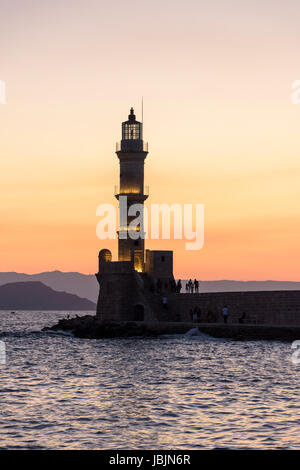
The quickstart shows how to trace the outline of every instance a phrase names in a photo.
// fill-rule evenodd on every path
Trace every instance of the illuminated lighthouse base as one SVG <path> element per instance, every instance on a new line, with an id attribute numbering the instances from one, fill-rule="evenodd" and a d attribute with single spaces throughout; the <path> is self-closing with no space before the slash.
<path id="1" fill-rule="evenodd" d="M 146 261 L 144 264 L 144 273 L 137 270 L 133 259 L 130 261 L 111 261 L 111 252 L 105 249 L 100 251 L 99 256 L 99 271 L 96 275 L 100 288 L 97 306 L 97 316 L 104 321 L 167 321 L 172 319 L 171 312 L 165 309 L 162 302 L 162 296 L 168 296 L 171 292 L 171 282 L 174 281 L 173 274 L 173 251 L 154 251 L 146 250 Z"/>

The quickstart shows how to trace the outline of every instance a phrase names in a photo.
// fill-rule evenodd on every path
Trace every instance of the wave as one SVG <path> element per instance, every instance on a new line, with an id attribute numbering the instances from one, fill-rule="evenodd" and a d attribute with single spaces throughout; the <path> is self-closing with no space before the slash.
<path id="1" fill-rule="evenodd" d="M 223 338 L 216 338 L 209 335 L 201 332 L 198 328 L 195 327 L 183 334 L 168 334 L 160 335 L 161 338 L 184 338 L 188 337 L 198 339 L 196 340 L 210 341 L 214 341 L 218 342 L 221 341 L 223 342 L 227 340 Z"/>
<path id="2" fill-rule="evenodd" d="M 37 330 L 27 331 L 22 330 L 20 331 L 4 331 L 0 332 L 0 338 L 19 337 L 30 337 L 32 336 L 39 337 L 47 335 L 56 336 L 63 336 L 74 337 L 74 336 L 72 332 L 60 330 L 54 331 L 48 330 L 50 331 L 41 331 Z"/>

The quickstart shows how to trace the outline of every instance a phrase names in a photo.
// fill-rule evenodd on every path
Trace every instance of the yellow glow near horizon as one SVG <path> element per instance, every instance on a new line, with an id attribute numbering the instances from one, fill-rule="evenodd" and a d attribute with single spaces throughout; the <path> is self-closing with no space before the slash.
<path id="1" fill-rule="evenodd" d="M 203 203 L 205 207 L 205 247 L 199 252 L 184 251 L 184 241 L 146 240 L 146 247 L 152 249 L 173 249 L 175 274 L 182 278 L 260 280 L 264 279 L 299 280 L 300 189 L 299 132 L 300 106 L 291 104 L 291 83 L 300 78 L 297 64 L 299 37 L 299 3 L 291 0 L 288 8 L 266 0 L 260 3 L 213 0 L 205 5 L 198 1 L 133 2 L 130 9 L 120 0 L 104 5 L 94 0 L 60 2 L 46 1 L 27 4 L 6 2 L 1 8 L 0 79 L 6 81 L 7 105 L 0 105 L 1 203 L 0 270 L 32 273 L 54 269 L 91 273 L 96 272 L 98 251 L 107 246 L 117 258 L 117 240 L 101 241 L 96 238 L 96 207 L 102 203 L 118 204 L 114 197 L 114 186 L 119 183 L 119 163 L 115 151 L 115 142 L 120 140 L 121 122 L 126 120 L 131 106 L 135 108 L 137 119 L 141 120 L 141 96 L 144 95 L 144 139 L 149 142 L 149 153 L 145 165 L 145 179 L 150 188 L 148 203 Z"/>

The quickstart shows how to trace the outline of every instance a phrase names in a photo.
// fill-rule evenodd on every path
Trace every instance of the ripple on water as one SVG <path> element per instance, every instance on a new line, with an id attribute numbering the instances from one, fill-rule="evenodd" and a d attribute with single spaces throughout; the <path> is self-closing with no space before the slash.
<path id="1" fill-rule="evenodd" d="M 206 336 L 170 336 L 153 339 L 131 338 L 93 341 L 75 338 L 69 335 L 40 333 L 41 328 L 57 322 L 67 312 L 18 312 L 13 316 L 6 312 L 0 312 L 2 337 L 7 346 L 7 365 L 0 367 L 1 378 L 0 389 L 2 401 L 0 420 L 0 449 L 100 449 L 107 448 L 139 449 L 148 448 L 167 449 L 171 448 L 186 449 L 299 449 L 299 370 L 290 360 L 290 345 L 277 342 L 234 342 L 220 339 L 214 340 Z"/>

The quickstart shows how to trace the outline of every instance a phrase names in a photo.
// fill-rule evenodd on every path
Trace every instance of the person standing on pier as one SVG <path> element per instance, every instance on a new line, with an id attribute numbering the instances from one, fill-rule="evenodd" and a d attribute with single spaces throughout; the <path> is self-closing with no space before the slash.
<path id="1" fill-rule="evenodd" d="M 224 323 L 227 323 L 228 319 L 228 307 L 225 305 L 222 310 L 223 315 Z"/>

